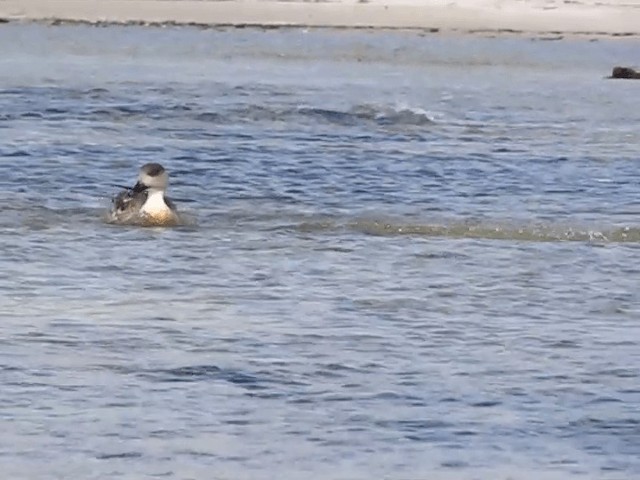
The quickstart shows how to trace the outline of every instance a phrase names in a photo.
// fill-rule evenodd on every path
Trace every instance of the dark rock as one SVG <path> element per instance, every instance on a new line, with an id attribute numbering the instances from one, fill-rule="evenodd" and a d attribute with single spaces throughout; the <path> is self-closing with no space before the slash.
<path id="1" fill-rule="evenodd" d="M 640 79 L 640 71 L 636 71 L 635 69 L 628 67 L 623 67 L 617 66 L 613 68 L 611 78 L 618 79 Z"/>

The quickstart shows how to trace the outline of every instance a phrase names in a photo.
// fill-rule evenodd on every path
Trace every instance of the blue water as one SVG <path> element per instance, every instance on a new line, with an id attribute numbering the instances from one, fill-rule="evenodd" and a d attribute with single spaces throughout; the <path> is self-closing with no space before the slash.
<path id="1" fill-rule="evenodd" d="M 637 63 L 638 39 L 611 40 L 459 37 L 396 32 L 213 30 L 174 28 L 56 26 L 9 24 L 0 26 L 0 427 L 0 468 L 5 478 L 348 479 L 640 479 L 640 205 L 640 82 L 605 80 L 613 65 Z M 118 184 L 133 184 L 140 164 L 160 161 L 171 174 L 171 196 L 194 223 L 170 230 L 107 225 L 103 215 Z"/>

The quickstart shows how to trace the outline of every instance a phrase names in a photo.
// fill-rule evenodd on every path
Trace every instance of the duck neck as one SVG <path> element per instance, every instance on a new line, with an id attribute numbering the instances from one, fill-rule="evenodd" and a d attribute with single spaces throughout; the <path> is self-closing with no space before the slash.
<path id="1" fill-rule="evenodd" d="M 152 189 L 148 189 L 147 199 L 143 207 L 143 211 L 151 212 L 156 211 L 164 210 L 168 208 L 164 198 L 164 190 L 150 188 Z"/>

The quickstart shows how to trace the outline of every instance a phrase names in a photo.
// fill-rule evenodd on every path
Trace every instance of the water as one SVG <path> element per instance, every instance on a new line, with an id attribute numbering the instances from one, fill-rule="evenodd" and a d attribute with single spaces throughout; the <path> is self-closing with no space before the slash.
<path id="1" fill-rule="evenodd" d="M 640 477 L 640 292 L 639 149 L 640 83 L 604 80 L 613 65 L 637 61 L 638 41 L 423 36 L 399 32 L 208 30 L 169 28 L 8 25 L 0 27 L 0 227 L 0 406 L 0 465 L 7 478 L 181 478 L 631 479 Z M 170 230 L 110 226 L 101 219 L 117 184 L 132 184 L 140 164 L 161 161 L 172 175 L 171 196 L 198 224 Z"/>

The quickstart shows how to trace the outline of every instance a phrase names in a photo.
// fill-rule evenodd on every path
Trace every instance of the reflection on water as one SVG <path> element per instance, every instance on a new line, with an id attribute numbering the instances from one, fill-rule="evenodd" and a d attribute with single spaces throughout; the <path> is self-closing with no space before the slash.
<path id="1" fill-rule="evenodd" d="M 612 64 L 625 63 L 638 48 L 634 40 L 545 42 L 369 32 L 282 31 L 59 27 L 11 24 L 0 27 L 3 55 L 0 59 L 0 246 L 0 379 L 4 421 L 1 466 L 7 478 L 69 477 L 88 478 L 210 478 L 212 470 L 219 478 L 397 478 L 632 479 L 640 475 L 639 294 L 638 157 L 640 104 L 632 83 L 604 81 Z M 171 174 L 170 195 L 194 223 L 170 229 L 110 225 L 102 220 L 113 193 L 146 162 L 161 162 Z"/>

